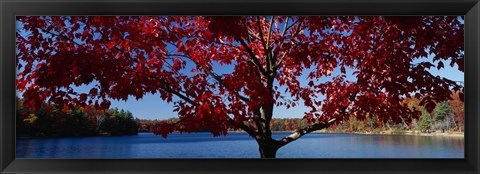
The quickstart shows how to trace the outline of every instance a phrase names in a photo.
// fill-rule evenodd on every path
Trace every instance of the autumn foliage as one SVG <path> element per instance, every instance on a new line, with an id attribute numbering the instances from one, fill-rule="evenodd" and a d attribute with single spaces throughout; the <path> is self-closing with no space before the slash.
<path id="1" fill-rule="evenodd" d="M 178 112 L 179 120 L 176 124 L 162 123 L 155 133 L 165 135 L 174 131 L 190 132 L 207 127 L 215 136 L 227 134 L 227 129 L 240 129 L 249 133 L 259 144 L 262 157 L 274 157 L 277 149 L 309 132 L 324 128 L 331 123 L 350 118 L 364 119 L 367 113 L 378 115 L 381 121 L 410 121 L 421 114 L 417 111 L 413 111 L 401 103 L 404 98 L 426 96 L 419 103 L 430 111 L 440 102 L 451 98 L 450 90 L 459 91 L 464 89 L 453 81 L 431 74 L 427 69 L 453 66 L 464 72 L 464 35 L 462 17 L 430 16 L 421 17 L 327 16 L 316 17 L 274 16 L 208 17 L 194 16 L 123 16 L 119 17 L 107 16 L 34 16 L 30 17 L 18 17 L 17 42 L 17 89 L 23 93 L 26 105 L 37 108 L 45 100 L 65 107 L 93 105 L 99 108 L 108 108 L 111 100 L 126 100 L 130 95 L 138 99 L 149 93 L 159 93 L 162 100 L 175 103 L 174 111 Z M 304 117 L 311 125 L 294 135 L 278 140 L 272 139 L 269 123 L 274 115 L 273 107 L 281 106 L 292 107 L 296 105 L 303 105 L 311 108 Z M 74 86 L 95 84 L 88 92 L 75 91 Z M 432 61 L 424 61 L 419 58 L 433 56 Z"/>

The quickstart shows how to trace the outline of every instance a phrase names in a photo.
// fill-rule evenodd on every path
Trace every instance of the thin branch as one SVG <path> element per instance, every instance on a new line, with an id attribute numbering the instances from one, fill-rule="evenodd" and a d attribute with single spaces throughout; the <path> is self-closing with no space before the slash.
<path id="1" fill-rule="evenodd" d="M 271 51 L 269 50 L 270 48 L 270 42 L 271 34 L 273 26 L 273 22 L 275 19 L 274 15 L 273 17 L 272 15 L 270 22 L 270 24 L 267 36 L 266 44 L 266 48 L 265 53 L 266 51 L 268 61 L 267 62 L 267 71 L 272 71 L 271 66 L 272 68 L 275 60 L 272 60 L 275 58 L 272 55 Z"/>
<path id="2" fill-rule="evenodd" d="M 61 37 L 65 39 L 70 41 L 79 46 L 80 46 L 82 45 L 76 42 L 72 39 L 64 35 L 56 33 L 54 33 L 43 28 L 38 27 L 40 30 L 46 33 L 56 36 Z"/>
<path id="3" fill-rule="evenodd" d="M 258 35 L 253 32 L 253 30 L 249 27 L 245 26 L 246 30 L 247 28 L 247 33 L 250 34 L 248 35 L 258 39 L 259 41 L 261 39 Z"/>
<path id="4" fill-rule="evenodd" d="M 286 33 L 289 20 L 290 16 L 289 18 L 288 16 L 285 22 L 284 28 L 282 33 L 282 37 L 284 37 L 285 33 Z"/>
<path id="5" fill-rule="evenodd" d="M 267 76 L 267 74 L 265 70 L 264 71 L 263 67 L 253 52 L 243 40 L 240 40 L 241 45 L 242 45 L 250 56 L 250 57 L 249 61 L 250 59 L 259 70 L 263 75 Z"/>
<path id="6" fill-rule="evenodd" d="M 194 63 L 198 66 L 200 66 L 203 71 L 209 75 L 218 82 L 226 88 L 228 89 L 229 87 L 227 83 L 217 74 L 212 71 L 206 69 L 205 67 L 201 66 L 195 61 L 190 57 L 186 55 L 181 54 L 175 55 L 168 55 L 168 54 L 165 56 L 174 56 L 183 57 L 187 59 L 188 59 Z M 246 102 L 249 101 L 250 101 L 250 99 L 246 97 L 241 95 L 237 92 L 237 95 L 238 93 L 240 99 Z"/>
<path id="7" fill-rule="evenodd" d="M 274 67 L 274 69 L 277 69 L 283 62 L 284 61 L 287 54 L 289 52 L 293 49 L 293 46 L 291 47 L 286 51 L 283 54 L 280 58 L 280 60 Z M 301 31 L 305 29 L 307 27 L 301 28 L 303 23 L 304 22 L 300 22 L 298 25 L 297 31 L 296 32 L 292 37 L 292 38 L 299 34 L 300 32 Z"/>
<path id="8" fill-rule="evenodd" d="M 124 68 L 120 68 L 123 70 L 129 72 L 139 73 L 153 79 L 160 81 L 163 85 L 164 86 L 160 86 L 160 88 L 170 93 L 174 94 L 180 98 L 193 105 L 197 105 L 199 104 L 193 101 L 193 100 L 186 96 L 187 95 L 191 97 L 193 97 L 195 98 L 196 96 L 187 92 L 177 88 L 176 90 L 173 89 L 171 85 L 170 85 L 162 79 L 156 76 L 146 73 L 142 71 L 133 70 Z M 181 94 L 183 93 L 186 94 L 186 95 Z M 180 93 L 181 91 L 182 93 Z"/>
<path id="9" fill-rule="evenodd" d="M 211 76 L 227 89 L 229 88 L 228 84 L 226 83 L 225 82 L 220 76 L 211 71 L 209 71 L 204 68 L 202 68 L 207 74 Z M 237 92 L 238 95 L 241 100 L 246 101 L 244 102 L 250 101 L 250 99 L 241 95 Z"/>
<path id="10" fill-rule="evenodd" d="M 168 65 L 166 66 L 170 68 L 169 69 L 173 72 L 178 75 L 182 75 L 179 71 L 174 68 L 172 64 L 171 64 L 167 61 L 162 62 L 166 64 L 164 65 Z"/>
<path id="11" fill-rule="evenodd" d="M 272 15 L 270 22 L 270 27 L 268 31 L 266 43 L 268 49 L 270 47 L 270 43 L 271 35 L 273 27 L 273 22 L 275 19 L 274 15 L 273 17 Z"/>
<path id="12" fill-rule="evenodd" d="M 266 69 L 267 75 L 270 70 L 270 61 L 268 51 L 268 49 L 264 39 L 262 27 L 260 23 L 261 23 L 260 19 L 257 15 L 256 17 L 257 21 L 257 26 L 259 31 L 260 39 L 261 42 L 263 46 L 264 51 L 266 54 Z"/>
<path id="13" fill-rule="evenodd" d="M 199 104 L 195 102 L 186 96 L 182 94 L 177 91 L 173 90 L 167 83 L 163 82 L 164 86 L 165 86 L 164 90 L 166 90 L 166 91 L 176 95 L 177 96 L 189 103 L 196 106 Z"/>
<path id="14" fill-rule="evenodd" d="M 294 22 L 289 26 L 285 29 L 283 35 L 286 34 L 286 30 L 287 31 L 292 27 L 296 25 L 294 24 L 296 24 L 300 21 L 297 20 Z"/>

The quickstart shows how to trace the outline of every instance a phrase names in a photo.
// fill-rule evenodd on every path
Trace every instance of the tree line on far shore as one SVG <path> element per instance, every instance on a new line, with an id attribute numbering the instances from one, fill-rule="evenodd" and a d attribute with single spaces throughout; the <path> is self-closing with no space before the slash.
<path id="1" fill-rule="evenodd" d="M 104 111 L 95 109 L 93 106 L 77 107 L 73 109 L 69 109 L 55 105 L 43 103 L 41 109 L 33 110 L 23 107 L 23 100 L 17 98 L 16 117 L 16 124 L 17 136 L 40 137 L 53 137 L 57 136 L 64 137 L 89 136 L 102 135 L 136 135 L 138 132 L 138 125 L 131 112 L 122 110 L 116 108 L 105 110 Z"/>
<path id="2" fill-rule="evenodd" d="M 347 133 L 379 133 L 383 131 L 391 131 L 391 133 L 401 133 L 404 131 L 417 131 L 425 133 L 437 132 L 454 131 L 464 132 L 464 103 L 459 98 L 458 94 L 453 94 L 451 100 L 438 103 L 436 107 L 432 112 L 428 112 L 425 108 L 419 106 L 420 99 L 414 98 L 405 99 L 403 103 L 409 106 L 410 110 L 414 110 L 421 112 L 421 116 L 410 123 L 402 122 L 404 123 L 383 122 L 379 121 L 375 115 L 366 114 L 366 120 L 359 120 L 354 117 L 351 117 L 338 124 L 332 125 L 324 131 L 326 132 Z M 271 120 L 270 127 L 272 131 L 280 132 L 285 131 L 294 131 L 303 128 L 309 124 L 306 119 L 298 118 L 275 118 Z M 178 118 L 171 118 L 166 120 L 153 120 L 137 119 L 137 123 L 139 128 L 139 132 L 153 132 L 156 127 L 160 122 L 165 121 L 171 123 L 178 121 Z"/>
<path id="3" fill-rule="evenodd" d="M 17 99 L 16 125 L 17 131 L 17 135 L 24 136 L 44 137 L 55 136 L 84 136 L 107 135 L 135 135 L 139 132 L 153 132 L 163 122 L 174 123 L 178 121 L 178 118 L 172 118 L 165 120 L 148 120 L 135 118 L 131 112 L 115 108 L 102 111 L 92 106 L 76 107 L 73 109 L 69 109 L 55 105 L 44 103 L 40 110 L 32 110 L 23 107 L 23 100 Z M 327 132 L 348 133 L 377 133 L 390 130 L 393 133 L 401 133 L 404 131 L 413 130 L 428 133 L 432 132 L 459 131 L 464 131 L 464 103 L 460 100 L 458 95 L 453 95 L 452 100 L 442 102 L 437 104 L 436 108 L 432 112 L 428 112 L 425 108 L 419 106 L 420 100 L 415 98 L 405 99 L 403 104 L 407 104 L 411 109 L 421 112 L 421 116 L 410 123 L 406 123 L 380 122 L 375 115 L 366 114 L 366 120 L 359 120 L 354 117 L 345 120 L 326 129 Z M 270 125 L 271 130 L 276 132 L 297 130 L 311 124 L 304 119 L 298 118 L 273 118 Z M 201 131 L 208 132 L 208 129 L 202 129 Z"/>

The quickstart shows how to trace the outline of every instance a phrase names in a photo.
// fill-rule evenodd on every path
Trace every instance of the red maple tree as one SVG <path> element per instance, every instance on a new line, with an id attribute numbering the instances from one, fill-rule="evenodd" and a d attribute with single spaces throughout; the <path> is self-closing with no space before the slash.
<path id="1" fill-rule="evenodd" d="M 444 68 L 444 61 L 463 72 L 464 66 L 463 17 L 428 16 L 424 17 L 393 17 L 317 16 L 313 17 L 297 16 L 252 16 L 230 17 L 172 16 L 145 17 L 83 16 L 32 16 L 17 18 L 17 67 L 19 71 L 16 83 L 17 89 L 23 93 L 26 106 L 35 107 L 46 101 L 69 107 L 92 104 L 99 108 L 108 108 L 111 100 L 126 100 L 130 95 L 138 99 L 149 93 L 159 93 L 163 101 L 174 102 L 180 120 L 174 124 L 162 123 L 154 131 L 165 137 L 173 131 L 190 132 L 206 128 L 215 136 L 226 135 L 228 129 L 240 129 L 246 132 L 258 142 L 261 158 L 274 158 L 279 148 L 310 132 L 324 128 L 353 116 L 361 120 L 367 112 L 378 116 L 379 121 L 408 121 L 419 116 L 419 112 L 410 110 L 401 101 L 412 96 L 424 96 L 420 104 L 431 111 L 437 103 L 451 98 L 451 90 L 463 91 L 462 87 L 450 80 L 430 74 L 429 68 Z M 301 104 L 312 109 L 303 116 L 310 122 L 307 126 L 282 139 L 273 139 L 270 124 L 275 106 L 291 107 Z M 88 93 L 79 93 L 73 86 L 95 84 Z M 429 55 L 433 55 L 433 61 L 421 61 Z M 227 67 L 228 73 L 219 72 L 219 67 Z M 307 83 L 299 79 L 305 76 Z"/>

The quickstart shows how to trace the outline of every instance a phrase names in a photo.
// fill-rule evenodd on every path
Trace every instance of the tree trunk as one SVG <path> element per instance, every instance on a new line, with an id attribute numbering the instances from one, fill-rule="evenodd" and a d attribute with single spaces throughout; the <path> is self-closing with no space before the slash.
<path id="1" fill-rule="evenodd" d="M 259 148 L 260 154 L 262 159 L 263 158 L 276 158 L 276 153 L 279 148 L 279 146 L 269 145 L 260 145 Z"/>

